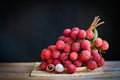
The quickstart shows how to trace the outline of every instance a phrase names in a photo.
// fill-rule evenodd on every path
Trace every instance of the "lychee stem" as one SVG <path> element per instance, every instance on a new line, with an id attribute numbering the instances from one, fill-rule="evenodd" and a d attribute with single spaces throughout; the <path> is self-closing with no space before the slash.
<path id="1" fill-rule="evenodd" d="M 101 25 L 102 24 L 104 24 L 104 21 L 100 22 L 98 21 L 102 20 L 98 17 L 100 16 L 96 16 L 93 21 L 89 28 L 88 29 L 88 30 L 92 30 L 97 27 Z"/>

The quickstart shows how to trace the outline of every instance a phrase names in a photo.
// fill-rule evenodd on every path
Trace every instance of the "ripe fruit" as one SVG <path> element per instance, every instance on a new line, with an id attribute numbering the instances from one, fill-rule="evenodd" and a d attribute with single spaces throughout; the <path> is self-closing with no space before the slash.
<path id="1" fill-rule="evenodd" d="M 53 62 L 54 65 L 56 65 L 62 62 L 58 59 L 54 59 Z"/>
<path id="2" fill-rule="evenodd" d="M 55 71 L 59 73 L 63 72 L 64 70 L 64 68 L 62 64 L 57 64 L 55 67 Z"/>
<path id="3" fill-rule="evenodd" d="M 85 50 L 89 49 L 90 47 L 90 42 L 87 40 L 82 40 L 81 43 L 81 48 Z"/>
<path id="4" fill-rule="evenodd" d="M 71 51 L 71 46 L 70 45 L 66 43 L 64 48 L 64 52 L 68 53 L 69 52 Z"/>
<path id="5" fill-rule="evenodd" d="M 94 70 L 97 66 L 96 62 L 94 61 L 88 61 L 87 64 L 87 68 L 91 70 Z"/>
<path id="6" fill-rule="evenodd" d="M 102 39 L 101 38 L 97 38 L 94 43 L 94 44 L 96 47 L 100 47 L 102 44 Z"/>
<path id="7" fill-rule="evenodd" d="M 53 51 L 51 56 L 52 56 L 53 59 L 58 58 L 59 58 L 60 54 L 60 51 L 56 50 L 54 51 Z"/>
<path id="8" fill-rule="evenodd" d="M 48 66 L 47 62 L 41 62 L 41 65 L 40 63 L 39 67 L 41 70 L 46 70 L 47 64 Z"/>
<path id="9" fill-rule="evenodd" d="M 76 42 L 74 43 L 73 43 L 71 47 L 72 51 L 77 52 L 81 51 L 80 50 L 80 43 Z"/>
<path id="10" fill-rule="evenodd" d="M 86 36 L 86 31 L 84 30 L 79 30 L 78 34 L 78 38 L 84 39 Z"/>
<path id="11" fill-rule="evenodd" d="M 67 68 L 67 66 L 68 66 L 73 63 L 69 60 L 67 60 L 63 62 L 64 67 Z"/>
<path id="12" fill-rule="evenodd" d="M 88 61 L 90 59 L 91 55 L 91 54 L 88 50 L 85 50 L 81 51 L 81 52 L 79 56 L 80 57 L 82 61 Z"/>
<path id="13" fill-rule="evenodd" d="M 104 41 L 103 39 L 102 44 L 100 47 L 101 50 L 107 50 L 109 47 L 109 45 L 107 41 L 105 39 Z"/>
<path id="14" fill-rule="evenodd" d="M 79 60 L 77 60 L 72 63 L 77 67 L 81 67 L 82 66 L 82 62 Z"/>
<path id="15" fill-rule="evenodd" d="M 94 34 L 92 30 L 88 30 L 86 31 L 87 35 L 87 38 L 90 40 L 94 38 Z"/>
<path id="16" fill-rule="evenodd" d="M 62 61 L 64 61 L 68 59 L 68 54 L 64 52 L 62 54 L 61 52 L 60 59 Z"/>
<path id="17" fill-rule="evenodd" d="M 64 41 L 60 40 L 56 42 L 56 47 L 59 49 L 64 49 L 65 45 Z"/>
<path id="18" fill-rule="evenodd" d="M 90 26 L 87 30 L 81 29 L 78 27 L 74 27 L 70 29 L 68 28 L 63 30 L 63 35 L 59 36 L 55 44 L 49 46 L 41 51 L 41 55 L 40 55 L 42 62 L 39 66 L 41 70 L 45 70 L 49 72 L 55 71 L 55 72 L 59 73 L 63 72 L 67 70 L 68 73 L 72 74 L 76 72 L 76 67 L 87 66 L 88 69 L 93 70 L 98 67 L 102 67 L 105 63 L 105 61 L 103 57 L 102 58 L 102 53 L 109 49 L 109 45 L 107 41 L 102 39 L 103 38 L 98 37 L 98 32 L 96 28 L 97 27 L 105 22 L 100 22 L 100 20 L 99 16 L 96 16 L 94 20 Z M 64 68 L 65 66 L 65 70 Z"/>
<path id="19" fill-rule="evenodd" d="M 102 67 L 105 63 L 105 61 L 103 57 L 101 57 L 99 61 L 98 63 L 97 61 L 97 66 L 100 67 Z"/>
<path id="20" fill-rule="evenodd" d="M 67 72 L 71 74 L 75 73 L 76 71 L 76 66 L 72 64 L 71 63 L 68 67 L 67 65 Z"/>
<path id="21" fill-rule="evenodd" d="M 71 52 L 69 57 L 71 61 L 74 61 L 78 59 L 78 53 L 76 52 Z"/>
<path id="22" fill-rule="evenodd" d="M 67 37 L 68 36 L 71 34 L 71 29 L 65 29 L 63 33 L 63 35 Z"/>

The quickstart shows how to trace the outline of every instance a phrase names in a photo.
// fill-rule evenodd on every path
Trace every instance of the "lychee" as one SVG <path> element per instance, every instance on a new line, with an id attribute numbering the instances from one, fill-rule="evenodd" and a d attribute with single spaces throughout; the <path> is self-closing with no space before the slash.
<path id="1" fill-rule="evenodd" d="M 74 61 L 78 59 L 78 53 L 76 52 L 71 52 L 69 56 L 69 59 L 72 61 Z"/>
<path id="2" fill-rule="evenodd" d="M 87 68 L 91 70 L 94 70 L 97 66 L 96 62 L 92 60 L 93 61 L 88 61 L 87 64 Z"/>
<path id="3" fill-rule="evenodd" d="M 39 67 L 41 70 L 46 70 L 47 64 L 48 66 L 47 62 L 41 62 L 41 65 L 40 63 Z"/>
<path id="4" fill-rule="evenodd" d="M 76 71 L 76 66 L 72 64 L 71 63 L 68 67 L 67 65 L 67 72 L 71 74 L 75 73 Z"/>
<path id="5" fill-rule="evenodd" d="M 58 58 L 62 61 L 64 61 L 68 59 L 68 54 L 64 52 L 60 54 L 60 58 Z"/>

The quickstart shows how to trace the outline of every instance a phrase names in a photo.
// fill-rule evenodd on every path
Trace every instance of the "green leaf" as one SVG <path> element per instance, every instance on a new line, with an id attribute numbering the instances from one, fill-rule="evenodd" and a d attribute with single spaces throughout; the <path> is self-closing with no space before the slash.
<path id="1" fill-rule="evenodd" d="M 90 42 L 92 45 L 93 43 L 96 39 L 98 36 L 98 32 L 96 28 L 93 29 L 94 33 L 94 37 Z"/>

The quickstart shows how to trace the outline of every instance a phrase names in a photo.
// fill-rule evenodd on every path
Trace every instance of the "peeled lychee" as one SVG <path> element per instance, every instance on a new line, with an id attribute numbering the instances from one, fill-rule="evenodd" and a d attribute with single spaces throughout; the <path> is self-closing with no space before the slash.
<path id="1" fill-rule="evenodd" d="M 64 68 L 62 64 L 57 64 L 55 67 L 55 71 L 58 73 L 60 73 L 64 71 Z"/>
<path id="2" fill-rule="evenodd" d="M 71 74 L 75 73 L 76 71 L 76 66 L 72 64 L 71 63 L 68 67 L 67 65 L 67 72 Z"/>

